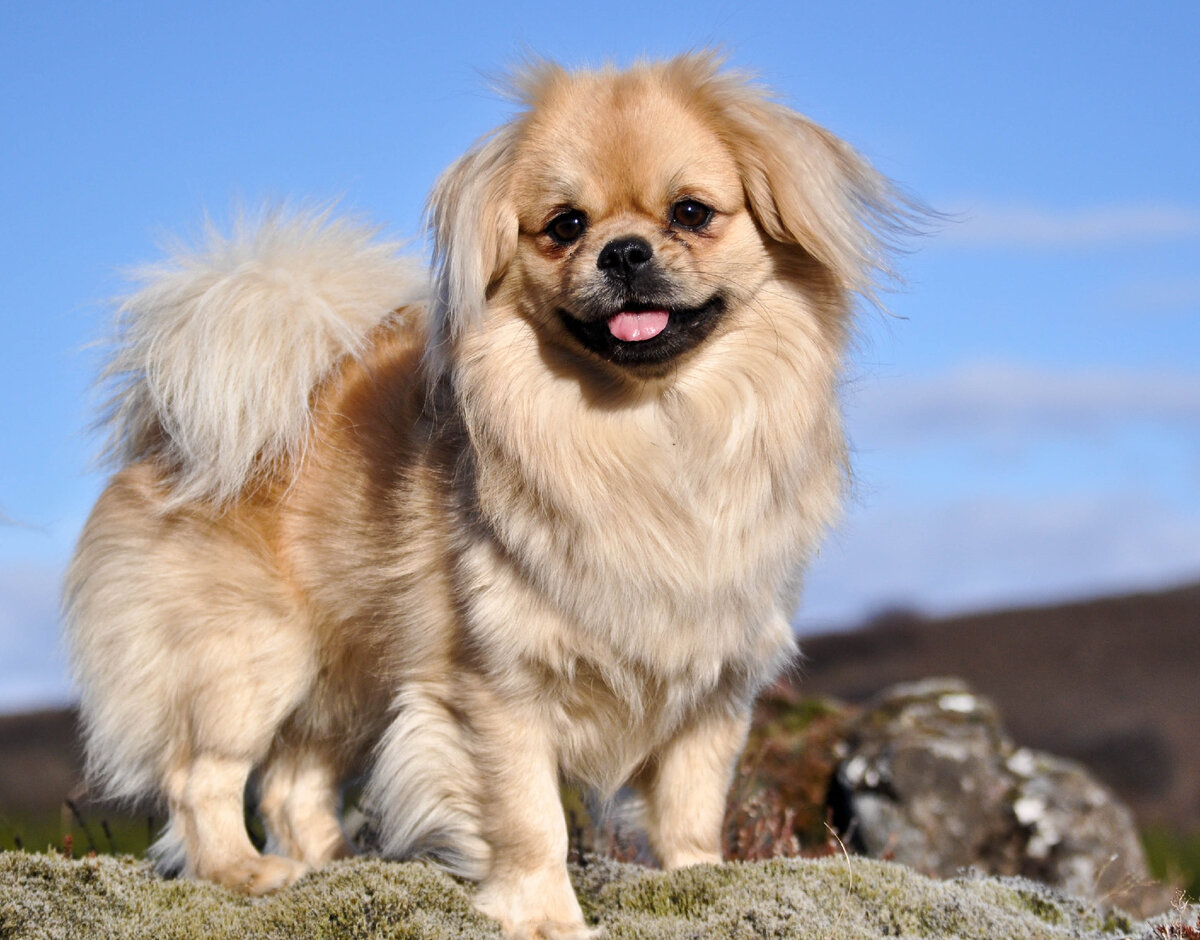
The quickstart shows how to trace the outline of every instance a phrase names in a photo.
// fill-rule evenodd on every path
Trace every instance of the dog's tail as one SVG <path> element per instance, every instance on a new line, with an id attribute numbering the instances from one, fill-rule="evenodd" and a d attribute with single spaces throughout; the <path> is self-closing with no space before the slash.
<path id="1" fill-rule="evenodd" d="M 135 272 L 140 286 L 118 309 L 118 335 L 102 379 L 112 391 L 99 424 L 108 431 L 107 456 L 118 465 L 152 457 L 167 469 L 171 486 L 170 504 L 200 499 L 219 505 L 232 501 L 263 468 L 276 468 L 299 457 L 310 430 L 313 392 L 339 361 L 362 350 L 368 334 L 401 307 L 424 300 L 427 280 L 418 262 L 399 256 L 397 245 L 375 240 L 375 231 L 333 216 L 327 210 L 290 213 L 276 211 L 239 219 L 227 237 L 210 223 L 199 246 L 174 250 L 168 260 Z"/>

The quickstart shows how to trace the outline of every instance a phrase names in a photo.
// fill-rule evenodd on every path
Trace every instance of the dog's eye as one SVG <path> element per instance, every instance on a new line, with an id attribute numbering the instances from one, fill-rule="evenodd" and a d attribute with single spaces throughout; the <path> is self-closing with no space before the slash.
<path id="1" fill-rule="evenodd" d="M 550 221 L 546 228 L 546 233 L 552 240 L 561 245 L 565 245 L 575 241 L 582 236 L 586 228 L 586 215 L 580 210 L 569 210 L 560 214 Z"/>
<path id="2" fill-rule="evenodd" d="M 696 200 L 683 200 L 673 205 L 671 213 L 671 223 L 692 230 L 702 228 L 712 217 L 712 209 Z"/>

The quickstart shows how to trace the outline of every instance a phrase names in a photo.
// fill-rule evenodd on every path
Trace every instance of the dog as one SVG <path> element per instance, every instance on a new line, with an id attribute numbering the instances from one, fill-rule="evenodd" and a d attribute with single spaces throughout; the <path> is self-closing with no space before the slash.
<path id="1" fill-rule="evenodd" d="M 756 694 L 790 662 L 802 570 L 837 513 L 848 475 L 836 390 L 854 304 L 889 279 L 889 247 L 911 204 L 847 145 L 703 52 L 630 68 L 572 72 L 550 63 L 531 64 L 514 80 L 521 112 L 448 168 L 429 198 L 434 261 L 429 275 L 366 227 L 324 211 L 264 214 L 151 267 L 122 307 L 105 381 L 113 393 L 104 417 L 118 468 L 87 521 L 67 576 L 63 609 L 85 724 L 89 773 L 111 797 L 164 800 L 170 819 L 154 850 L 160 866 L 256 895 L 278 889 L 349 850 L 339 821 L 341 783 L 362 772 L 384 855 L 429 858 L 478 884 L 476 904 L 514 937 L 590 936 L 568 878 L 560 780 L 571 779 L 605 796 L 627 786 L 639 795 L 649 844 L 664 868 L 719 862 L 724 804 Z M 246 833 L 242 801 L 254 773 L 268 844 L 260 854 Z"/>

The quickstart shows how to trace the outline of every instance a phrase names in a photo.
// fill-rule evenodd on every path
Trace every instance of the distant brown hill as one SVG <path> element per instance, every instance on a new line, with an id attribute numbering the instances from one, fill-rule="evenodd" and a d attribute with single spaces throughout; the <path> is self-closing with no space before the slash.
<path id="1" fill-rule="evenodd" d="M 1129 803 L 1143 823 L 1163 823 L 1179 830 L 1200 829 L 1200 583 L 1180 589 L 1053 606 L 939 619 L 898 612 L 881 617 L 859 630 L 805 639 L 798 683 L 802 695 L 825 695 L 859 703 L 894 682 L 940 675 L 961 677 L 997 703 L 1009 732 L 1018 743 L 1080 759 Z M 55 810 L 67 796 L 81 796 L 80 758 L 73 710 L 0 716 L 0 815 Z"/>
<path id="2" fill-rule="evenodd" d="M 1052 606 L 934 619 L 903 613 L 885 614 L 858 631 L 806 639 L 798 681 L 799 691 L 859 702 L 894 682 L 940 675 L 961 677 L 996 702 L 1015 742 L 1085 762 L 1132 807 L 1142 823 L 1160 823 L 1179 830 L 1200 831 L 1200 584 L 1176 589 Z"/>
<path id="3" fill-rule="evenodd" d="M 52 811 L 61 806 L 65 798 L 78 796 L 82 785 L 82 758 L 78 740 L 75 710 L 62 709 L 5 715 L 0 715 L 0 816 Z"/>

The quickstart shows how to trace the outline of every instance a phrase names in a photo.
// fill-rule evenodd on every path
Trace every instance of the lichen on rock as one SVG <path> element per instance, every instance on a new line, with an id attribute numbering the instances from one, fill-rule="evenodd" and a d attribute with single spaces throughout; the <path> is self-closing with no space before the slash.
<path id="1" fill-rule="evenodd" d="M 1050 884 L 1065 892 L 1147 913 L 1164 909 L 1170 901 L 1164 889 L 1151 879 L 1131 812 L 1076 762 L 1015 746 L 1004 731 L 995 707 L 957 679 L 935 679 L 895 686 L 881 693 L 850 728 L 835 787 L 840 826 L 851 834 L 855 847 L 869 855 L 893 859 L 930 875 L 947 877 L 972 866 L 997 875 L 1019 875 Z"/>
<path id="2" fill-rule="evenodd" d="M 699 867 L 668 873 L 598 858 L 571 869 L 587 918 L 603 927 L 606 940 L 672 940 L 679 938 L 783 938 L 832 940 L 886 936 L 908 938 L 1096 938 L 1133 937 L 1142 927 L 1030 882 L 984 878 L 928 879 L 900 865 L 855 857 L 837 857 L 818 860 L 789 859 Z M 421 938 L 425 940 L 500 937 L 497 927 L 471 908 L 471 888 L 428 865 L 359 858 L 335 863 L 306 877 L 277 895 L 253 901 L 207 883 L 159 879 L 145 862 L 126 857 L 95 857 L 73 861 L 52 855 L 0 852 L 0 936 L 6 940 L 127 940 L 149 936 L 169 940 L 202 937 L 214 940 L 376 938 Z"/>

